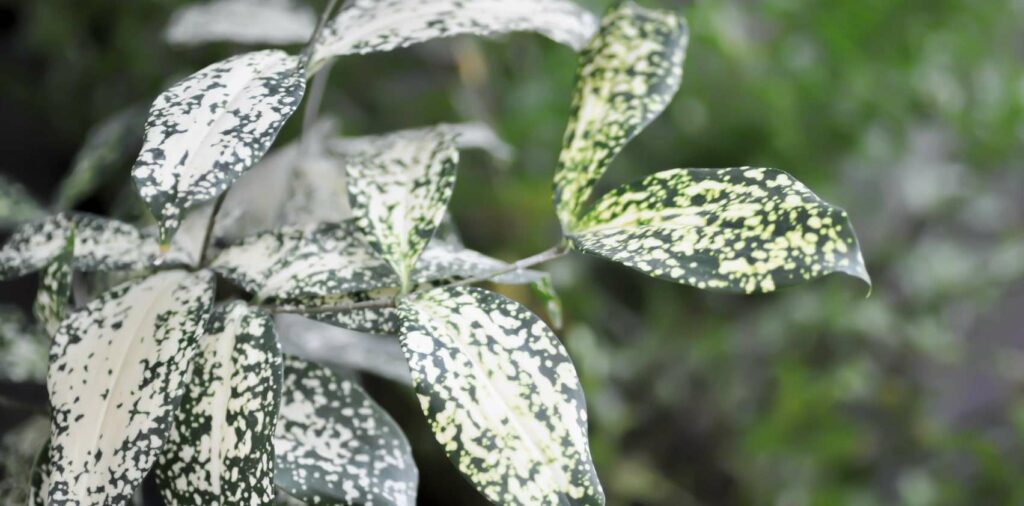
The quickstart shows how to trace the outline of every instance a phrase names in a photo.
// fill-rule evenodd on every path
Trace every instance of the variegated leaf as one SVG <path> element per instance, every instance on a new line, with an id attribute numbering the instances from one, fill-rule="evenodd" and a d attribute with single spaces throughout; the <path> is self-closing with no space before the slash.
<path id="1" fill-rule="evenodd" d="M 418 475 L 409 444 L 396 423 L 356 384 L 339 378 L 324 367 L 293 357 L 286 356 L 283 394 L 275 441 L 277 463 L 275 483 L 291 495 L 309 504 L 412 506 L 415 502 Z"/>
<path id="2" fill-rule="evenodd" d="M 34 315 L 49 336 L 53 336 L 66 314 L 66 306 L 70 296 L 73 277 L 72 261 L 74 257 L 75 231 L 73 223 L 68 231 L 64 247 L 61 252 L 56 256 L 44 270 L 40 278 L 40 287 L 33 308 Z"/>
<path id="3" fill-rule="evenodd" d="M 392 267 L 400 279 L 403 292 L 411 288 L 411 274 L 418 258 L 430 240 L 438 224 L 443 218 L 445 209 L 454 189 L 459 154 L 455 145 L 454 134 L 445 129 L 405 130 L 382 138 L 385 147 L 371 156 L 356 156 L 349 158 L 346 165 L 350 203 L 359 226 L 366 233 L 368 242 Z"/>
<path id="4" fill-rule="evenodd" d="M 334 155 L 344 158 L 359 156 L 373 156 L 387 151 L 394 140 L 394 135 L 402 133 L 411 137 L 424 135 L 432 131 L 442 130 L 451 133 L 455 139 L 456 147 L 461 150 L 474 149 L 484 150 L 496 158 L 506 160 L 512 156 L 512 147 L 503 141 L 491 127 L 484 123 L 478 122 L 469 122 L 465 123 L 443 124 L 409 129 L 384 134 L 349 137 L 338 137 L 330 140 L 325 148 Z"/>
<path id="5" fill-rule="evenodd" d="M 683 18 L 671 12 L 645 9 L 627 0 L 612 8 L 602 21 L 601 30 L 582 54 L 572 106 L 572 111 L 554 179 L 554 199 L 557 213 L 564 229 L 570 231 L 591 194 L 594 185 L 623 147 L 664 110 L 680 86 L 688 32 Z"/>
<path id="6" fill-rule="evenodd" d="M 260 233 L 224 250 L 212 263 L 211 268 L 261 299 L 274 300 L 293 300 L 394 286 L 397 282 L 387 265 L 375 256 L 373 251 L 362 241 L 360 232 L 351 220 L 341 223 L 299 227 L 286 227 L 276 231 Z"/>
<path id="7" fill-rule="evenodd" d="M 18 506 L 33 504 L 32 484 L 40 449 L 47 441 L 49 424 L 45 416 L 34 414 L 23 421 L 19 421 L 20 415 L 12 411 L 9 416 L 4 417 L 4 430 L 0 437 L 0 504 Z M 9 415 L 5 409 L 4 415 Z"/>
<path id="8" fill-rule="evenodd" d="M 214 42 L 231 42 L 243 44 L 285 45 L 306 43 L 310 38 L 316 25 L 316 16 L 310 7 L 292 0 L 214 0 L 204 3 L 186 5 L 174 13 L 165 34 L 166 41 L 173 45 L 191 46 Z"/>
<path id="9" fill-rule="evenodd" d="M 133 176 L 140 193 L 161 226 L 161 244 L 169 244 L 185 210 L 197 204 L 214 199 L 228 188 L 241 173 L 260 160 L 272 143 L 286 120 L 298 106 L 305 89 L 305 76 L 299 58 L 278 50 L 265 50 L 238 55 L 211 65 L 185 79 L 160 95 L 150 109 L 142 151 L 133 168 Z"/>
<path id="10" fill-rule="evenodd" d="M 121 165 L 130 163 L 130 157 L 136 154 L 142 139 L 143 125 L 146 118 L 146 109 L 140 105 L 119 112 L 112 116 L 103 120 L 87 133 L 85 140 L 73 160 L 70 173 L 61 183 L 57 193 L 56 204 L 61 210 L 71 208 L 94 193 L 98 188 L 125 168 Z"/>
<path id="11" fill-rule="evenodd" d="M 161 258 L 156 242 L 146 237 L 134 226 L 118 221 L 81 213 L 57 215 L 21 226 L 0 250 L 0 280 L 9 279 L 42 269 L 64 249 L 68 233 L 73 226 L 75 233 L 73 268 L 78 271 L 96 271 L 138 269 L 146 267 L 158 262 L 177 263 L 186 259 L 177 257 Z"/>
<path id="12" fill-rule="evenodd" d="M 32 468 L 29 500 L 27 504 L 31 506 L 46 506 L 47 492 L 49 488 L 49 480 L 52 469 L 50 458 L 50 441 L 47 439 L 37 456 Z"/>
<path id="13" fill-rule="evenodd" d="M 161 493 L 169 505 L 205 505 L 270 504 L 274 497 L 274 456 L 273 439 L 280 403 L 283 361 L 273 321 L 269 314 L 236 301 L 215 309 L 199 345 L 200 350 L 192 367 L 192 377 L 187 386 L 156 470 Z"/>
<path id="14" fill-rule="evenodd" d="M 38 326 L 33 324 L 20 308 L 9 306 L 0 306 L 0 380 L 12 382 L 32 382 L 41 383 L 45 381 L 48 362 L 48 349 L 50 342 L 50 337 L 44 334 Z"/>
<path id="15" fill-rule="evenodd" d="M 571 361 L 552 331 L 524 307 L 489 291 L 470 287 L 448 287 L 402 300 L 399 307 L 402 319 L 401 341 L 422 406 L 437 439 L 458 469 L 492 502 L 503 505 L 544 504 L 604 505 L 604 496 L 591 459 L 587 438 L 587 416 L 583 392 Z"/>
<path id="16" fill-rule="evenodd" d="M 533 31 L 576 49 L 582 48 L 598 28 L 595 16 L 570 0 L 353 0 L 328 24 L 316 44 L 313 58 L 314 66 L 330 57 L 388 51 L 420 43 L 433 39 L 465 34 L 489 36 L 520 31 Z"/>
<path id="17" fill-rule="evenodd" d="M 186 373 L 211 310 L 213 298 L 213 276 L 208 272 L 163 271 L 142 280 L 117 286 L 64 320 L 55 337 L 51 350 L 47 383 L 51 406 L 51 471 L 48 504 L 117 504 L 127 502 L 158 456 L 187 381 Z"/>
<path id="18" fill-rule="evenodd" d="M 5 227 L 31 221 L 46 215 L 45 210 L 23 185 L 0 174 L 0 225 Z"/>
<path id="19" fill-rule="evenodd" d="M 403 353 L 397 340 L 391 336 L 384 336 L 342 328 L 297 315 L 281 314 L 275 318 L 283 351 L 290 354 L 325 365 L 366 372 L 404 384 L 411 384 L 408 367 Z"/>
<path id="20" fill-rule="evenodd" d="M 531 285 L 535 294 L 545 303 L 548 317 L 552 325 L 556 330 L 560 330 L 563 325 L 563 318 L 562 301 L 560 296 L 555 289 L 550 276 L 543 276 Z"/>
<path id="21" fill-rule="evenodd" d="M 593 210 L 580 220 L 579 231 L 570 237 L 574 249 L 620 262 L 652 276 L 708 289 L 719 289 L 749 293 L 773 291 L 776 287 L 811 280 L 837 271 L 863 279 L 870 284 L 855 234 L 846 212 L 823 201 L 801 183 L 784 172 L 760 168 L 733 168 L 729 169 L 679 169 L 660 172 L 614 190 L 600 199 Z"/>

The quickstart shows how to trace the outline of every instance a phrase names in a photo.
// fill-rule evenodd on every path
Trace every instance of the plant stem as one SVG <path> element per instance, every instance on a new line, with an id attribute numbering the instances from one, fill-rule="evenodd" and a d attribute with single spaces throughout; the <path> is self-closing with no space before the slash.
<path id="1" fill-rule="evenodd" d="M 456 281 L 438 286 L 429 289 L 463 286 L 491 280 L 498 277 L 520 271 L 564 256 L 568 251 L 564 245 L 560 244 L 542 252 L 519 260 L 508 266 L 479 276 Z M 323 307 L 306 309 L 292 308 L 268 307 L 266 309 L 280 313 L 307 315 L 325 314 L 375 308 L 391 308 L 396 307 L 399 300 L 406 296 L 414 294 L 418 292 L 414 290 L 408 294 Z"/>
<path id="2" fill-rule="evenodd" d="M 324 28 L 335 8 L 337 4 L 337 0 L 329 0 L 325 9 L 320 16 L 316 27 L 306 47 L 303 52 L 301 66 L 308 69 L 309 64 L 316 44 Z"/>
<path id="3" fill-rule="evenodd" d="M 216 219 L 230 189 L 226 190 L 216 199 L 207 224 L 204 237 L 199 256 L 198 266 L 201 267 L 205 266 L 207 254 L 213 236 L 216 223 Z"/>

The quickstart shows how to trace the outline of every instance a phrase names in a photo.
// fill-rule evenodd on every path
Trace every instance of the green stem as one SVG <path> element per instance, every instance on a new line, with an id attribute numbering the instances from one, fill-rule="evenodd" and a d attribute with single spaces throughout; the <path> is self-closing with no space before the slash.
<path id="1" fill-rule="evenodd" d="M 216 221 L 217 216 L 225 200 L 229 190 L 226 190 L 216 199 L 207 224 L 203 241 L 199 255 L 198 267 L 203 267 L 206 265 L 207 253 L 213 238 Z"/>

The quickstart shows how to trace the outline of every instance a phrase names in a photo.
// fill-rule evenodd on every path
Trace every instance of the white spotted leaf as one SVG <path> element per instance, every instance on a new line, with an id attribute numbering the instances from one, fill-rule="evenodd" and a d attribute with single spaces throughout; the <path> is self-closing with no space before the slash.
<path id="1" fill-rule="evenodd" d="M 152 105 L 147 122 L 142 151 L 132 170 L 133 177 L 140 194 L 160 224 L 160 243 L 168 245 L 186 209 L 218 197 L 247 169 L 260 160 L 273 142 L 284 123 L 299 105 L 305 89 L 305 76 L 299 58 L 278 50 L 265 50 L 238 55 L 211 65 L 188 77 L 161 94 Z"/>
<path id="2" fill-rule="evenodd" d="M 314 66 L 330 57 L 388 51 L 406 47 L 433 39 L 465 34 L 489 36 L 522 31 L 537 32 L 555 41 L 577 49 L 583 47 L 597 28 L 596 16 L 570 0 L 354 0 L 347 3 L 340 13 L 329 23 L 316 43 L 313 58 Z"/>
<path id="3" fill-rule="evenodd" d="M 756 168 L 733 168 L 729 169 L 678 169 L 660 172 L 616 189 L 599 199 L 594 208 L 580 220 L 578 231 L 569 237 L 574 249 L 616 261 L 652 276 L 702 288 L 751 293 L 772 291 L 777 287 L 810 280 L 835 272 L 841 272 L 870 282 L 853 228 L 845 211 L 823 201 L 796 179 L 779 170 Z"/>
<path id="4" fill-rule="evenodd" d="M 305 43 L 310 39 L 316 24 L 316 16 L 309 6 L 294 0 L 213 0 L 208 2 L 186 5 L 174 13 L 165 33 L 165 39 L 172 45 L 190 46 L 216 42 L 230 42 L 244 44 L 284 45 Z"/>
<path id="5" fill-rule="evenodd" d="M 74 228 L 75 232 L 74 257 L 71 266 L 78 271 L 107 271 L 146 268 L 158 262 L 170 263 L 181 262 L 183 258 L 170 257 L 162 258 L 155 241 L 143 235 L 136 227 L 119 221 L 81 213 L 69 213 L 56 215 L 23 225 L 16 230 L 0 250 L 0 280 L 9 279 L 42 269 L 64 250 L 69 231 Z"/>
<path id="6" fill-rule="evenodd" d="M 52 342 L 47 383 L 51 407 L 50 472 L 47 504 L 119 504 L 128 502 L 158 456 L 187 381 L 186 373 L 211 310 L 213 299 L 213 276 L 208 272 L 163 271 L 139 281 L 122 284 L 110 290 L 64 320 Z"/>
<path id="7" fill-rule="evenodd" d="M 74 256 L 75 231 L 73 223 L 68 231 L 64 247 L 43 271 L 40 277 L 40 286 L 33 307 L 33 312 L 37 321 L 43 328 L 48 336 L 53 336 L 66 314 L 66 307 L 71 294 L 71 289 L 73 278 L 73 272 L 72 264 Z"/>
<path id="8" fill-rule="evenodd" d="M 590 196 L 594 185 L 625 145 L 637 135 L 664 110 L 678 90 L 682 79 L 682 66 L 688 39 L 688 32 L 683 17 L 670 12 L 643 8 L 627 0 L 612 8 L 603 19 L 599 33 L 582 53 L 570 119 L 564 136 L 563 145 L 554 179 L 554 199 L 557 213 L 564 229 L 571 230 Z"/>
<path id="9" fill-rule="evenodd" d="M 340 378 L 324 367 L 298 358 L 286 356 L 281 410 L 275 437 L 276 466 L 275 481 L 278 486 L 292 496 L 309 504 L 414 506 L 418 480 L 418 471 L 413 460 L 409 444 L 396 423 L 355 383 Z"/>
<path id="10" fill-rule="evenodd" d="M 455 135 L 446 128 L 400 131 L 381 140 L 385 146 L 371 155 L 350 157 L 346 164 L 350 205 L 359 226 L 366 233 L 368 242 L 391 266 L 400 279 L 403 292 L 411 288 L 412 270 L 444 215 L 446 207 L 454 189 L 459 154 L 455 144 Z"/>
<path id="11" fill-rule="evenodd" d="M 273 435 L 276 427 L 282 385 L 283 363 L 273 320 L 268 313 L 237 301 L 215 308 L 207 327 L 206 334 L 200 339 L 199 350 L 192 367 L 192 376 L 187 386 L 156 469 L 159 487 L 168 505 L 192 505 L 269 504 L 275 496 Z"/>
<path id="12" fill-rule="evenodd" d="M 501 505 L 545 504 L 604 505 L 604 497 L 590 455 L 587 437 L 587 414 L 583 392 L 571 360 L 551 330 L 524 306 L 482 289 L 470 287 L 448 287 L 403 299 L 399 307 L 402 320 L 401 341 L 422 407 L 439 443 L 457 468 L 493 503 Z"/>

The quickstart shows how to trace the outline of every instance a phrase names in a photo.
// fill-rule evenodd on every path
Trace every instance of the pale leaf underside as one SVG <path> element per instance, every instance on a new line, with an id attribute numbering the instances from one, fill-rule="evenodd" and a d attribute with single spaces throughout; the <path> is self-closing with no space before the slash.
<path id="1" fill-rule="evenodd" d="M 503 505 L 524 504 L 604 505 L 604 497 L 591 460 L 587 439 L 587 417 L 584 396 L 572 363 L 553 333 L 525 307 L 491 292 L 472 287 L 454 287 L 434 290 L 401 302 L 402 331 L 401 340 L 422 406 L 438 441 L 459 470 L 492 502 Z"/>
<path id="2" fill-rule="evenodd" d="M 138 269 L 148 267 L 158 262 L 167 263 L 180 263 L 186 259 L 179 257 L 161 257 L 156 241 L 143 235 L 135 226 L 114 220 L 81 213 L 56 215 L 24 225 L 17 230 L 0 250 L 0 280 L 10 279 L 41 269 L 60 254 L 66 244 L 67 235 L 73 226 L 75 233 L 73 268 L 78 271 L 104 271 Z"/>
<path id="3" fill-rule="evenodd" d="M 54 339 L 47 382 L 51 406 L 51 471 L 48 494 L 49 504 L 114 504 L 127 502 L 158 456 L 187 379 L 188 365 L 197 348 L 198 338 L 209 316 L 213 298 L 212 275 L 207 272 L 164 271 L 144 279 L 115 287 L 64 320 Z"/>
<path id="4" fill-rule="evenodd" d="M 217 42 L 231 42 L 243 44 L 285 45 L 303 43 L 309 40 L 316 25 L 316 16 L 310 7 L 295 0 L 214 0 L 204 3 L 187 5 L 174 13 L 165 34 L 166 41 L 173 45 L 189 46 Z"/>
<path id="5" fill-rule="evenodd" d="M 412 506 L 415 502 L 418 475 L 408 442 L 395 422 L 357 384 L 339 378 L 326 368 L 301 359 L 286 356 L 283 394 L 275 441 L 277 464 L 275 479 L 278 486 L 293 496 L 309 504 Z"/>
<path id="6" fill-rule="evenodd" d="M 741 292 L 769 292 L 780 286 L 802 282 L 834 272 L 842 272 L 870 282 L 852 226 L 845 211 L 825 203 L 801 183 L 784 172 L 760 168 L 733 168 L 729 169 L 680 169 L 664 171 L 619 188 L 602 197 L 595 206 L 580 222 L 579 231 L 569 237 L 575 249 L 619 262 L 653 276 L 708 289 L 719 289 Z"/>
<path id="7" fill-rule="evenodd" d="M 273 436 L 276 426 L 281 391 L 283 361 L 273 321 L 269 314 L 238 301 L 214 309 L 192 368 L 192 376 L 186 389 L 157 467 L 157 476 L 164 499 L 169 505 L 203 505 L 264 504 L 271 502 L 275 494 L 273 481 L 274 467 Z"/>
<path id="8" fill-rule="evenodd" d="M 571 229 L 592 191 L 593 186 L 623 147 L 665 109 L 680 86 L 688 34 L 683 18 L 671 12 L 645 9 L 628 0 L 611 9 L 603 20 L 600 31 L 582 54 L 570 116 L 554 180 L 554 198 L 558 215 L 564 229 Z"/>
<path id="9" fill-rule="evenodd" d="M 391 266 L 400 279 L 403 289 L 409 288 L 411 272 L 442 218 L 454 188 L 459 154 L 455 145 L 454 134 L 444 129 L 402 131 L 381 139 L 385 147 L 371 156 L 352 156 L 346 163 L 350 204 L 357 223 L 367 236 L 367 241 Z"/>
<path id="10" fill-rule="evenodd" d="M 348 4 L 327 26 L 317 43 L 313 57 L 314 66 L 330 57 L 388 51 L 439 38 L 468 34 L 489 36 L 521 31 L 533 31 L 576 49 L 583 47 L 597 29 L 597 21 L 594 15 L 570 0 L 354 0 Z"/>
<path id="11" fill-rule="evenodd" d="M 236 178 L 264 155 L 286 120 L 298 106 L 305 89 L 305 78 L 299 58 L 278 50 L 265 50 L 238 55 L 211 65 L 188 77 L 160 95 L 151 107 L 142 150 L 133 169 L 133 177 L 140 193 L 161 226 L 161 242 L 167 244 L 179 226 L 184 211 L 193 206 L 213 199 L 226 190 Z"/>
<path id="12" fill-rule="evenodd" d="M 275 319 L 284 352 L 326 365 L 366 372 L 404 384 L 411 384 L 408 367 L 403 353 L 396 339 L 391 336 L 384 336 L 351 330 L 312 320 L 298 315 L 280 314 Z"/>

